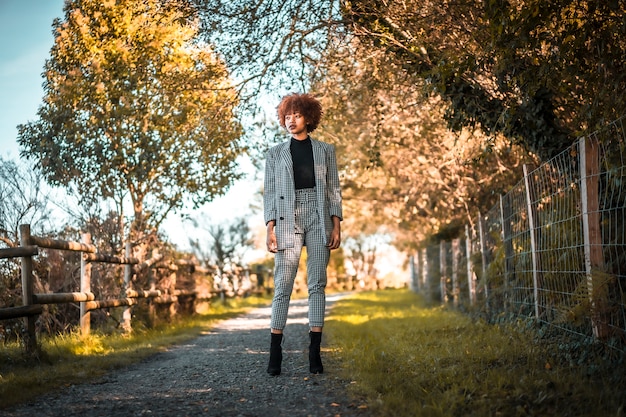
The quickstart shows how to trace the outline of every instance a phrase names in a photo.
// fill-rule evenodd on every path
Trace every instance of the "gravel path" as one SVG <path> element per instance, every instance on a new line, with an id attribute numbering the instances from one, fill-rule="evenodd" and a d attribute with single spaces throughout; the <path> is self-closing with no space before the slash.
<path id="1" fill-rule="evenodd" d="M 346 384 L 327 365 L 323 375 L 311 375 L 308 370 L 308 349 L 307 300 L 294 300 L 291 304 L 283 345 L 284 356 L 281 376 L 271 377 L 265 372 L 269 355 L 269 308 L 257 308 L 245 316 L 221 322 L 209 332 L 185 344 L 175 346 L 166 351 L 125 369 L 115 371 L 93 383 L 70 386 L 58 392 L 46 395 L 35 402 L 0 411 L 0 415 L 10 417 L 78 416 L 85 417 L 168 416 L 272 417 L 283 416 L 368 416 L 368 411 L 350 403 L 345 392 Z M 327 296 L 328 308 L 338 296 Z M 327 344 L 322 340 L 322 359 Z"/>

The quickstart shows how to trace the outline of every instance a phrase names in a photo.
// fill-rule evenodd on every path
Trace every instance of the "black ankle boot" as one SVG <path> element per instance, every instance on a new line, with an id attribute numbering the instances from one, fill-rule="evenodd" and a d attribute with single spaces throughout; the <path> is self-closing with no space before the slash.
<path id="1" fill-rule="evenodd" d="M 323 374 L 323 365 L 321 359 L 320 350 L 320 346 L 321 342 L 322 332 L 313 332 L 309 332 L 310 337 L 309 356 L 310 368 L 310 372 L 314 374 Z"/>
<path id="2" fill-rule="evenodd" d="M 267 373 L 273 376 L 280 375 L 281 371 L 282 357 L 282 349 L 281 345 L 283 336 L 282 334 L 271 333 L 270 357 L 268 366 Z"/>

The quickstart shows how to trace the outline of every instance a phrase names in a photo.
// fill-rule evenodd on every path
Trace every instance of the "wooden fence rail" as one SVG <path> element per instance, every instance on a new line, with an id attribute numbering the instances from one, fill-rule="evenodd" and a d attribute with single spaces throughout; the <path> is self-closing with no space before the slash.
<path id="1" fill-rule="evenodd" d="M 152 299 L 154 303 L 176 303 L 178 295 L 195 295 L 193 291 L 176 291 L 172 294 L 165 294 L 153 288 L 148 290 L 136 290 L 129 288 L 134 265 L 136 271 L 143 271 L 152 267 L 164 267 L 176 271 L 177 265 L 158 264 L 162 259 L 162 255 L 154 254 L 152 258 L 140 263 L 138 259 L 131 257 L 131 246 L 127 243 L 125 256 L 121 257 L 98 253 L 96 247 L 92 244 L 90 234 L 84 234 L 82 243 L 37 237 L 30 234 L 30 225 L 20 225 L 20 247 L 0 249 L 0 259 L 21 258 L 22 298 L 23 306 L 0 308 L 0 320 L 24 318 L 26 333 L 24 340 L 25 349 L 29 353 L 35 352 L 37 347 L 35 327 L 36 317 L 43 312 L 43 305 L 51 304 L 72 303 L 76 302 L 80 304 L 80 324 L 82 334 L 90 333 L 90 311 L 98 309 L 117 307 L 124 307 L 122 327 L 127 331 L 131 331 L 130 318 L 130 306 L 135 305 L 138 299 Z M 33 256 L 39 255 L 39 248 L 81 252 L 81 287 L 79 292 L 34 294 Z M 116 299 L 96 300 L 91 290 L 91 265 L 94 262 L 124 265 L 124 298 Z M 183 261 L 183 265 L 189 265 L 189 261 Z"/>

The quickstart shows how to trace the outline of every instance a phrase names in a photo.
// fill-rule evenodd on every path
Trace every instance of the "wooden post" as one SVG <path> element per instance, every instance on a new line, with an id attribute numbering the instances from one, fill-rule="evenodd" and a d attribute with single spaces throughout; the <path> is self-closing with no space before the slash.
<path id="1" fill-rule="evenodd" d="M 439 246 L 440 260 L 440 281 L 441 301 L 445 303 L 448 301 L 447 285 L 446 285 L 448 277 L 447 278 L 446 263 L 446 251 L 445 242 L 441 241 Z"/>
<path id="2" fill-rule="evenodd" d="M 414 284 L 416 288 L 416 290 L 421 292 L 423 289 L 421 283 L 421 276 L 422 272 L 421 267 L 420 250 L 416 250 L 415 253 L 414 277 Z"/>
<path id="3" fill-rule="evenodd" d="M 421 272 L 422 281 L 422 285 L 423 293 L 426 294 L 428 293 L 428 298 L 432 295 L 428 292 L 430 291 L 429 278 L 429 274 L 428 270 L 429 266 L 428 251 L 428 247 L 424 247 L 422 250 L 421 262 L 422 274 Z"/>
<path id="4" fill-rule="evenodd" d="M 465 225 L 466 250 L 467 268 L 468 288 L 470 305 L 474 305 L 476 301 L 476 280 L 474 272 L 471 257 L 472 259 L 472 241 L 469 229 L 469 225 Z"/>
<path id="5" fill-rule="evenodd" d="M 456 238 L 452 240 L 452 290 L 453 302 L 455 306 L 458 306 L 459 300 L 459 290 L 458 275 L 460 252 L 460 239 Z"/>
<path id="6" fill-rule="evenodd" d="M 81 288 L 80 292 L 85 293 L 91 292 L 91 263 L 85 259 L 85 257 L 81 256 L 81 278 L 80 282 Z M 91 327 L 91 316 L 90 311 L 87 307 L 87 302 L 80 302 L 80 322 L 81 332 L 83 336 L 89 335 Z M 91 244 L 91 235 L 85 232 L 82 236 L 82 243 Z"/>
<path id="7" fill-rule="evenodd" d="M 148 308 L 149 314 L 150 325 L 153 326 L 155 325 L 157 317 L 156 305 L 153 299 L 150 299 Z M 149 291 L 156 291 L 156 285 L 155 272 L 153 268 L 150 268 L 148 271 Z M 151 259 L 160 259 L 159 254 L 157 249 L 153 250 Z"/>
<path id="8" fill-rule="evenodd" d="M 22 301 L 23 307 L 28 307 L 33 305 L 33 272 L 32 256 L 22 256 L 21 261 Z M 37 345 L 35 328 L 36 316 L 32 315 L 29 315 L 24 318 L 24 323 L 26 330 L 26 335 L 24 343 L 26 351 L 29 354 L 36 353 Z M 20 235 L 20 247 L 26 247 L 30 245 L 30 241 L 31 233 L 29 224 L 19 225 Z"/>
<path id="9" fill-rule="evenodd" d="M 173 295 L 176 294 L 177 273 L 177 269 L 170 272 L 170 283 L 169 294 Z M 176 315 L 177 311 L 177 302 L 172 302 L 169 307 L 169 309 L 170 319 L 171 319 Z"/>
<path id="10" fill-rule="evenodd" d="M 417 292 L 419 291 L 418 282 L 417 284 L 416 263 L 416 255 L 412 254 L 409 257 L 409 286 L 412 291 Z"/>
<path id="11" fill-rule="evenodd" d="M 505 199 L 501 194 L 499 199 L 500 203 L 501 225 L 501 234 L 502 244 L 504 248 L 504 263 L 503 261 L 504 277 L 505 303 L 505 309 L 508 309 L 509 299 L 510 296 L 509 291 L 509 284 L 514 277 L 513 259 L 514 255 L 513 246 L 511 240 L 511 225 L 510 220 L 511 210 L 509 198 Z"/>
<path id="12" fill-rule="evenodd" d="M 524 163 L 523 168 L 526 196 L 528 221 L 529 225 L 531 251 L 533 283 L 533 291 L 535 306 L 535 319 L 539 320 L 541 311 L 540 306 L 539 293 L 540 279 L 539 274 L 540 268 L 539 263 L 539 259 L 537 251 L 537 232 L 534 206 L 533 205 L 532 191 L 528 169 L 528 166 Z"/>
<path id="13" fill-rule="evenodd" d="M 609 301 L 607 284 L 604 272 L 604 264 L 602 234 L 600 223 L 599 190 L 599 150 L 597 144 L 584 137 L 579 140 L 581 187 L 581 198 L 585 265 L 588 291 L 591 304 L 591 318 L 594 337 L 602 340 L 609 336 L 609 330 L 607 321 L 605 317 L 606 311 L 609 307 Z"/>
<path id="14" fill-rule="evenodd" d="M 485 238 L 484 224 L 484 220 L 483 216 L 479 212 L 478 219 L 478 225 L 479 237 L 481 256 L 481 264 L 482 262 L 481 270 L 482 278 L 484 285 L 485 296 L 485 300 L 487 311 L 490 305 L 489 300 L 489 287 L 487 273 L 487 258 Z"/>
<path id="15" fill-rule="evenodd" d="M 131 333 L 132 329 L 131 322 L 132 313 L 131 306 L 126 306 L 123 311 L 122 318 L 122 326 L 123 330 L 127 333 Z M 131 264 L 125 264 L 124 269 L 124 286 L 123 290 L 125 295 L 130 288 L 130 284 L 132 275 L 132 268 Z M 129 241 L 125 246 L 125 257 L 130 258 L 132 254 L 132 246 Z"/>

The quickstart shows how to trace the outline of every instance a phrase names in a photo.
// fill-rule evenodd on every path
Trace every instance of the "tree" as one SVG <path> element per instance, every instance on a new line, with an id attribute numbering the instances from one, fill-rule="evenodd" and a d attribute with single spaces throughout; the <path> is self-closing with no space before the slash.
<path id="1" fill-rule="evenodd" d="M 477 208 L 492 207 L 498 195 L 520 178 L 522 162 L 530 159 L 522 150 L 509 144 L 501 135 L 484 136 L 477 129 L 452 132 L 447 128 L 445 119 L 446 101 L 431 92 L 427 81 L 377 42 L 375 38 L 355 29 L 351 34 L 346 31 L 348 20 L 341 20 L 348 11 L 340 8 L 340 3 L 329 1 L 305 2 L 291 1 L 285 9 L 275 9 L 267 2 L 236 2 L 223 9 L 220 2 L 203 2 L 212 28 L 239 33 L 271 34 L 275 48 L 262 53 L 246 54 L 264 46 L 264 36 L 228 37 L 228 45 L 218 46 L 229 56 L 235 50 L 250 76 L 244 82 L 262 83 L 263 69 L 269 68 L 277 72 L 304 67 L 296 80 L 323 100 L 326 119 L 316 135 L 336 145 L 340 161 L 347 217 L 343 228 L 347 237 L 394 233 L 397 246 L 410 245 L 433 233 L 458 234 L 462 224 L 473 219 Z M 303 20 L 288 24 L 294 16 L 302 16 Z M 309 30 L 297 29 L 307 21 Z M 287 63 L 277 58 L 282 55 Z M 318 9 L 315 14 L 309 7 Z"/>
<path id="2" fill-rule="evenodd" d="M 36 171 L 22 163 L 0 157 L 0 241 L 9 248 L 19 246 L 19 225 L 24 224 L 33 224 L 36 230 L 42 231 L 47 230 L 50 213 L 48 205 L 50 201 L 49 192 L 44 186 L 44 179 Z"/>
<path id="3" fill-rule="evenodd" d="M 343 16 L 349 21 L 353 31 L 379 48 L 383 48 L 410 72 L 427 81 L 429 90 L 438 94 L 445 100 L 447 107 L 446 118 L 451 128 L 458 130 L 464 127 L 479 128 L 489 137 L 499 133 L 544 158 L 548 158 L 563 150 L 585 129 L 594 129 L 623 115 L 626 105 L 622 92 L 626 89 L 626 78 L 623 73 L 626 46 L 623 21 L 626 6 L 625 2 L 590 0 L 546 0 L 431 2 L 389 2 L 382 0 L 370 0 L 361 2 L 344 2 Z"/>
<path id="4" fill-rule="evenodd" d="M 278 7 L 271 1 L 230 1 L 227 8 L 221 0 L 197 0 L 204 13 L 203 19 L 215 38 L 220 30 L 228 34 L 228 45 L 221 48 L 228 57 L 235 50 L 239 55 L 239 61 L 231 61 L 236 68 L 241 63 L 248 80 L 269 84 L 263 77 L 283 72 L 290 74 L 289 88 L 295 81 L 308 88 L 308 78 L 338 45 L 342 47 L 356 39 L 372 51 L 384 52 L 402 69 L 423 81 L 416 88 L 440 95 L 446 110 L 444 114 L 448 127 L 456 131 L 466 128 L 482 130 L 488 140 L 499 134 L 545 159 L 568 147 L 585 129 L 593 130 L 620 117 L 626 110 L 626 76 L 623 70 L 626 63 L 626 28 L 623 23 L 626 2 L 594 0 L 528 0 L 496 1 L 464 0 L 455 2 L 411 0 L 399 2 L 383 0 L 290 0 Z"/>
<path id="5" fill-rule="evenodd" d="M 48 206 L 49 198 L 46 190 L 42 187 L 43 179 L 29 167 L 22 163 L 0 157 L 0 246 L 10 248 L 19 246 L 19 225 L 24 224 L 34 224 L 34 232 L 38 234 L 47 230 L 50 211 Z M 21 305 L 21 299 L 20 258 L 11 258 L 0 261 L 0 306 L 9 307 Z M 20 319 L 19 320 L 4 321 L 0 329 L 0 340 L 4 341 L 13 339 L 20 336 L 23 331 L 23 323 Z M 40 262 L 35 262 L 36 267 Z"/>
<path id="6" fill-rule="evenodd" d="M 198 23 L 193 9 L 183 0 L 108 1 L 72 0 L 64 5 L 65 19 L 53 22 L 55 42 L 45 66 L 44 100 L 38 111 L 38 120 L 18 126 L 21 155 L 34 161 L 51 184 L 70 187 L 89 199 L 94 196 L 114 200 L 121 216 L 125 199 L 131 198 L 134 215 L 131 230 L 138 232 L 156 229 L 168 213 L 190 202 L 197 206 L 223 193 L 239 176 L 236 159 L 245 149 L 240 142 L 242 130 L 235 117 L 236 93 L 230 84 L 225 66 L 207 44 L 197 40 Z"/>
<path id="7" fill-rule="evenodd" d="M 252 244 L 249 227 L 246 218 L 233 219 L 229 224 L 215 224 L 204 227 L 209 236 L 208 240 L 196 238 L 190 238 L 189 242 L 197 257 L 209 266 L 214 266 L 216 276 L 219 280 L 221 286 L 227 285 L 236 290 L 240 288 L 244 270 L 243 257 Z M 198 224 L 195 220 L 193 225 L 198 226 Z"/>
<path id="8" fill-rule="evenodd" d="M 339 16 L 336 1 L 321 0 L 305 1 L 298 0 L 279 3 L 272 1 L 195 0 L 202 19 L 202 30 L 205 37 L 215 44 L 238 78 L 240 91 L 245 99 L 257 100 L 260 93 L 271 93 L 275 90 L 279 96 L 296 89 L 307 88 L 309 78 L 327 47 L 331 47 L 336 33 L 333 29 L 341 30 L 340 22 L 332 20 Z"/>
<path id="9" fill-rule="evenodd" d="M 362 288 L 377 289 L 376 284 L 379 278 L 376 264 L 378 253 L 380 249 L 381 240 L 381 236 L 375 235 L 361 235 L 351 236 L 346 239 L 343 245 L 347 261 L 351 264 L 353 275 L 352 279 L 356 280 Z"/>
<path id="10" fill-rule="evenodd" d="M 419 87 L 420 80 L 401 68 L 383 52 L 366 50 L 357 43 L 342 51 L 337 50 L 327 65 L 321 65 L 312 84 L 314 91 L 319 92 L 326 112 L 325 121 L 317 134 L 338 147 L 339 165 L 345 168 L 342 173 L 346 210 L 350 214 L 344 223 L 346 233 L 351 236 L 392 233 L 397 237 L 396 244 L 400 246 L 421 240 L 427 235 L 438 233 L 454 236 L 462 232 L 462 225 L 472 222 L 477 210 L 485 211 L 496 203 L 499 195 L 505 192 L 521 178 L 522 163 L 535 161 L 519 147 L 511 145 L 500 136 L 487 141 L 482 132 L 466 130 L 457 134 L 446 129 L 444 118 L 445 107 L 438 96 L 423 94 Z"/>

